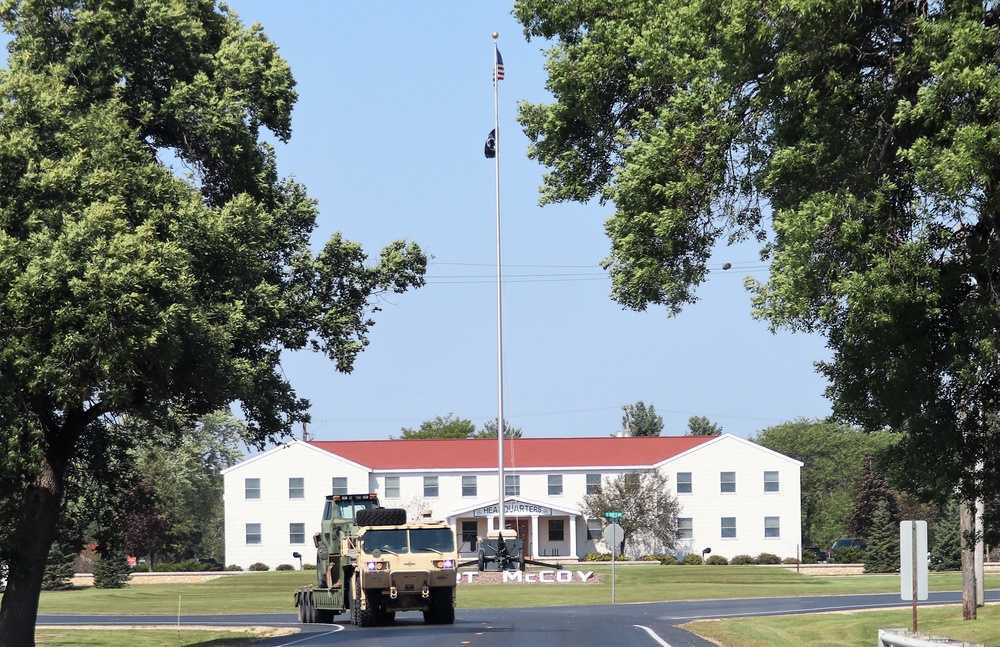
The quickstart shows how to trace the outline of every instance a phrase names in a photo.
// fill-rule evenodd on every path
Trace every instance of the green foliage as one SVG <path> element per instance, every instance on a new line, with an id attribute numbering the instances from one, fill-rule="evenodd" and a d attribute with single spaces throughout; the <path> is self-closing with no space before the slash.
<path id="1" fill-rule="evenodd" d="M 610 552 L 606 553 L 599 553 L 593 552 L 585 554 L 583 561 L 605 561 L 609 562 L 612 561 L 612 555 Z M 630 558 L 623 554 L 619 554 L 615 556 L 615 561 L 626 561 Z"/>
<path id="2" fill-rule="evenodd" d="M 154 565 L 152 570 L 155 572 L 195 572 L 212 571 L 212 565 L 202 563 L 195 559 L 189 559 L 178 562 L 160 562 Z"/>
<path id="3" fill-rule="evenodd" d="M 872 522 L 872 530 L 869 536 L 868 546 L 864 552 L 864 572 L 869 573 L 889 573 L 898 572 L 900 563 L 899 519 L 894 517 L 888 501 L 882 500 L 877 505 Z"/>
<path id="4" fill-rule="evenodd" d="M 93 576 L 94 587 L 100 589 L 116 589 L 126 587 L 133 571 L 127 562 L 124 551 L 118 550 L 111 550 L 105 553 L 101 553 L 94 565 Z"/>
<path id="5" fill-rule="evenodd" d="M 493 419 L 484 423 L 483 428 L 470 436 L 473 438 L 497 438 L 497 420 Z M 511 426 L 506 420 L 504 423 L 504 438 L 522 438 L 522 429 Z"/>
<path id="6" fill-rule="evenodd" d="M 316 565 L 311 563 L 303 563 L 301 569 L 304 570 L 314 570 L 316 569 Z"/>
<path id="7" fill-rule="evenodd" d="M 680 561 L 675 556 L 671 555 L 663 555 L 660 559 L 661 565 L 679 565 Z"/>
<path id="8" fill-rule="evenodd" d="M 815 553 L 811 551 L 803 551 L 801 557 L 801 562 L 805 564 L 811 564 L 818 563 L 818 559 Z"/>
<path id="9" fill-rule="evenodd" d="M 929 551 L 928 569 L 938 571 L 961 570 L 961 534 L 958 502 L 953 499 L 946 506 L 933 527 L 932 544 Z"/>
<path id="10" fill-rule="evenodd" d="M 606 479 L 596 492 L 584 496 L 582 508 L 586 517 L 602 519 L 606 512 L 617 511 L 624 515 L 617 521 L 622 528 L 623 541 L 619 549 L 623 554 L 630 539 L 646 539 L 654 541 L 666 549 L 673 548 L 676 543 L 678 502 L 667 486 L 667 478 L 658 469 L 641 472 L 632 472 Z"/>
<path id="11" fill-rule="evenodd" d="M 866 539 L 878 530 L 881 523 L 897 526 L 900 519 L 897 500 L 884 476 L 875 469 L 872 454 L 866 454 L 863 464 L 863 472 L 853 510 L 845 526 L 848 535 Z M 875 518 L 880 509 L 888 516 L 888 520 L 879 521 Z"/>
<path id="12" fill-rule="evenodd" d="M 248 571 L 269 571 L 270 567 L 260 562 L 255 562 L 248 567 Z"/>
<path id="13" fill-rule="evenodd" d="M 731 565 L 753 565 L 757 563 L 757 561 L 754 557 L 745 554 L 735 555 L 732 559 L 728 560 Z"/>
<path id="14" fill-rule="evenodd" d="M 663 556 L 657 555 L 653 555 L 647 554 L 639 557 L 639 561 L 661 561 Z"/>
<path id="15" fill-rule="evenodd" d="M 710 555 L 705 562 L 708 565 L 729 565 L 729 560 L 723 556 L 719 555 Z"/>
<path id="16" fill-rule="evenodd" d="M 697 553 L 687 553 L 680 562 L 684 565 L 703 565 L 703 560 L 701 555 Z"/>
<path id="17" fill-rule="evenodd" d="M 50 549 L 43 576 L 42 585 L 42 590 L 67 590 L 73 587 L 71 580 L 75 574 L 75 563 L 80 547 L 78 542 L 62 540 L 56 540 Z"/>
<path id="18" fill-rule="evenodd" d="M 226 566 L 224 570 L 229 571 L 235 571 L 240 572 L 244 570 L 242 566 L 234 564 L 231 564 Z"/>
<path id="19" fill-rule="evenodd" d="M 700 416 L 691 416 L 687 422 L 688 427 L 687 436 L 714 436 L 721 435 L 723 431 L 720 425 L 711 422 L 708 418 Z"/>
<path id="20" fill-rule="evenodd" d="M 657 436 L 661 435 L 664 425 L 663 417 L 655 413 L 655 408 L 652 404 L 647 407 L 641 400 L 632 405 L 627 405 L 622 420 L 623 429 L 628 429 L 631 436 Z"/>
<path id="21" fill-rule="evenodd" d="M 848 563 L 855 564 L 864 562 L 864 551 L 856 547 L 848 547 L 840 549 L 830 558 L 830 562 L 843 564 Z"/>
<path id="22" fill-rule="evenodd" d="M 296 569 L 290 564 L 280 564 L 274 569 L 277 571 L 292 571 Z"/>
<path id="23" fill-rule="evenodd" d="M 434 420 L 422 422 L 418 429 L 403 428 L 400 438 L 404 440 L 437 438 L 437 439 L 460 438 L 470 438 L 476 431 L 475 426 L 471 420 L 456 418 L 450 413 L 443 417 L 438 415 Z"/>
<path id="24" fill-rule="evenodd" d="M 890 454 L 896 437 L 886 432 L 865 433 L 859 429 L 841 424 L 800 419 L 765 429 L 750 439 L 765 447 L 796 459 L 804 463 L 800 473 L 800 479 L 803 544 L 829 547 L 835 539 L 845 536 L 844 525 L 851 511 L 863 472 L 865 454 Z"/>
<path id="25" fill-rule="evenodd" d="M 756 557 L 756 563 L 764 565 L 771 564 L 781 564 L 781 559 L 777 555 L 769 553 L 763 552 Z"/>

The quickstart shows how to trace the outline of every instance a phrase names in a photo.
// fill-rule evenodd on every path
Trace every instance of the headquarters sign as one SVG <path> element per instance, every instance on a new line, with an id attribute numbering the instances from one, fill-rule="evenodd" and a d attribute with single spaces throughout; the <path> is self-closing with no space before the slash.
<path id="1" fill-rule="evenodd" d="M 509 499 L 504 502 L 504 514 L 516 516 L 526 515 L 552 516 L 551 508 L 512 499 Z M 473 513 L 474 517 L 491 517 L 499 515 L 499 507 L 496 503 L 475 509 Z"/>

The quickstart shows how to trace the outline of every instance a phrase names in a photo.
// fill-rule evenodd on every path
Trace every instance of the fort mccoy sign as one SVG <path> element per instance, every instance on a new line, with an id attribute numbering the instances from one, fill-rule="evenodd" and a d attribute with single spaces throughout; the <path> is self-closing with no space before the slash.
<path id="1" fill-rule="evenodd" d="M 504 512 L 505 516 L 509 515 L 516 516 L 534 515 L 543 516 L 552 516 L 552 509 L 547 507 L 528 503 L 514 499 L 507 499 L 504 503 Z M 473 516 L 478 517 L 493 517 L 499 515 L 499 506 L 496 504 L 489 505 L 477 508 L 473 512 Z"/>

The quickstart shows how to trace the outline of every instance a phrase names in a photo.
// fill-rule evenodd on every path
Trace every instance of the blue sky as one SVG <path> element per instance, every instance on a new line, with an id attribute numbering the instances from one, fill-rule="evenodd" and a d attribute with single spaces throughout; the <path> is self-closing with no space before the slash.
<path id="1" fill-rule="evenodd" d="M 497 31 L 507 77 L 499 85 L 503 270 L 505 418 L 529 437 L 603 436 L 621 430 L 622 406 L 642 400 L 664 417 L 666 435 L 682 435 L 692 415 L 704 416 L 742 438 L 789 419 L 825 417 L 831 411 L 812 363 L 828 356 L 823 338 L 799 334 L 771 334 L 764 323 L 752 320 L 743 277 L 767 278 L 755 245 L 721 249 L 710 266 L 731 262 L 734 269 L 714 272 L 698 292 L 702 300 L 670 319 L 660 307 L 641 313 L 625 311 L 609 298 L 610 280 L 598 265 L 610 248 L 602 226 L 612 206 L 570 204 L 538 207 L 538 190 L 544 169 L 525 155 L 528 141 L 515 122 L 517 101 L 546 101 L 543 42 L 527 42 L 507 3 L 462 1 L 354 3 L 315 1 L 232 0 L 230 5 L 246 23 L 259 22 L 292 66 L 299 92 L 291 142 L 278 148 L 280 171 L 304 183 L 322 211 L 314 241 L 317 250 L 335 230 L 363 244 L 372 259 L 384 245 L 400 237 L 418 242 L 431 257 L 425 288 L 387 299 L 352 375 L 340 375 L 323 356 L 303 352 L 285 357 L 284 369 L 301 395 L 312 401 L 311 437 L 321 439 L 381 439 L 449 412 L 480 425 L 497 416 L 494 165 L 482 155 L 484 142 L 493 125 L 492 32 Z"/>

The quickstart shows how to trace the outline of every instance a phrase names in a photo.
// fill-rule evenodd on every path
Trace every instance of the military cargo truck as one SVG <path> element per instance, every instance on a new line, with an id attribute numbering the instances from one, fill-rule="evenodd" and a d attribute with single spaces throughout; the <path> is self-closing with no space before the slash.
<path id="1" fill-rule="evenodd" d="M 333 495 L 327 497 L 320 532 L 313 536 L 317 550 L 317 584 L 298 589 L 294 594 L 300 621 L 305 623 L 332 622 L 336 615 L 350 611 L 352 623 L 361 626 L 391 624 L 399 611 L 422 611 L 425 623 L 450 624 L 454 622 L 457 556 L 454 533 L 447 523 L 431 520 L 428 512 L 419 520 L 407 522 L 405 509 L 380 508 L 375 494 Z"/>

